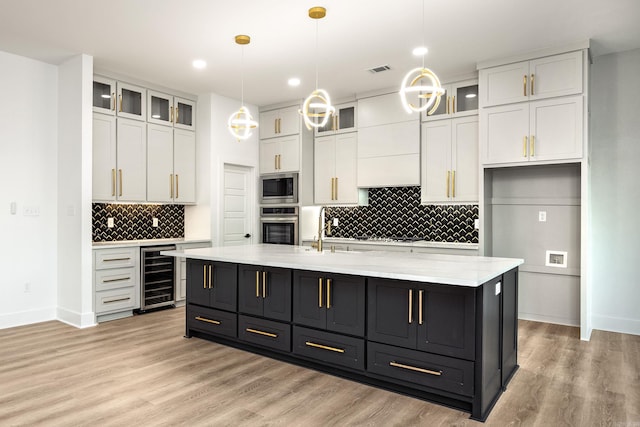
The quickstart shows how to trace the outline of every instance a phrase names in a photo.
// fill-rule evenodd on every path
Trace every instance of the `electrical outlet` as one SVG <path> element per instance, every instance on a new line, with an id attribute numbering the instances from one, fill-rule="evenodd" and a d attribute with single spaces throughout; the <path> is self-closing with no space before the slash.
<path id="1" fill-rule="evenodd" d="M 155 216 L 152 221 L 152 225 L 153 227 L 157 227 L 159 226 L 159 222 L 157 217 L 156 219 Z"/>
<path id="2" fill-rule="evenodd" d="M 25 206 L 23 209 L 23 215 L 26 216 L 39 216 L 40 214 L 40 210 L 39 206 Z"/>
<path id="3" fill-rule="evenodd" d="M 17 211 L 17 207 L 16 202 L 11 202 L 10 205 L 10 211 L 11 215 L 15 215 Z"/>
<path id="4" fill-rule="evenodd" d="M 495 285 L 495 295 L 499 295 L 501 291 L 501 282 L 497 282 Z"/>
<path id="5" fill-rule="evenodd" d="M 475 219 L 474 222 L 474 228 L 477 230 L 479 230 L 480 226 L 479 219 Z"/>
<path id="6" fill-rule="evenodd" d="M 30 293 L 30 288 L 31 286 L 29 282 L 26 282 L 24 285 L 24 293 Z"/>
<path id="7" fill-rule="evenodd" d="M 546 222 L 547 218 L 547 214 L 546 211 L 539 211 L 539 222 Z"/>
<path id="8" fill-rule="evenodd" d="M 114 218 L 110 217 L 109 216 L 107 223 L 107 227 L 109 228 L 113 228 L 114 226 Z"/>
<path id="9" fill-rule="evenodd" d="M 337 217 L 334 217 L 333 220 L 333 225 L 334 227 L 338 227 L 339 221 Z"/>

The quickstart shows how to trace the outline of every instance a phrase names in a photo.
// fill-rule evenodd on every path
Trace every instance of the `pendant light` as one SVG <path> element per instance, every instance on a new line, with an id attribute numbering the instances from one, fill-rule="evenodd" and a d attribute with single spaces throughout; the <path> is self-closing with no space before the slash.
<path id="1" fill-rule="evenodd" d="M 399 92 L 403 106 L 408 113 L 427 111 L 427 115 L 433 114 L 437 109 L 439 105 L 441 96 L 445 93 L 436 74 L 424 66 L 424 57 L 426 53 L 426 48 L 422 49 L 422 67 L 414 68 L 407 73 L 404 78 Z M 423 0 L 422 5 L 422 15 L 423 45 L 425 45 L 425 21 L 424 17 L 425 13 L 425 5 Z M 408 97 L 414 93 L 415 105 Z M 422 100 L 422 106 L 420 101 Z"/>
<path id="2" fill-rule="evenodd" d="M 243 98 L 244 96 L 244 76 L 243 72 L 244 52 L 244 45 L 250 44 L 250 37 L 247 35 L 237 35 L 235 38 L 235 42 L 242 47 L 241 82 L 241 107 L 229 117 L 228 126 L 230 132 L 238 141 L 248 139 L 252 134 L 252 130 L 258 127 L 258 123 L 254 120 L 248 108 L 244 106 Z"/>
<path id="3" fill-rule="evenodd" d="M 308 12 L 309 17 L 316 20 L 316 88 L 304 101 L 300 113 L 303 117 L 304 123 L 308 130 L 312 130 L 312 128 L 317 128 L 324 127 L 335 110 L 331 103 L 330 97 L 326 90 L 318 89 L 318 20 L 326 17 L 326 8 L 317 6 L 310 8 Z"/>

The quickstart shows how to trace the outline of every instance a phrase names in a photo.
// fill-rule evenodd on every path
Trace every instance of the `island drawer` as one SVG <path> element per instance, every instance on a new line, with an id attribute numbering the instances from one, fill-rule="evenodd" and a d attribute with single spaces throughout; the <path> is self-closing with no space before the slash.
<path id="1" fill-rule="evenodd" d="M 474 362 L 386 345 L 373 342 L 368 342 L 367 370 L 370 372 L 426 387 L 430 387 L 463 395 L 472 396 L 474 392 Z"/>
<path id="2" fill-rule="evenodd" d="M 364 370 L 365 358 L 365 343 L 363 339 L 354 338 L 332 333 L 296 326 L 293 326 L 293 353 L 318 360 L 324 362 L 359 370 Z"/>
<path id="3" fill-rule="evenodd" d="M 232 337 L 237 337 L 237 314 L 203 307 L 195 306 L 189 304 L 187 307 L 187 328 L 193 330 L 214 334 Z"/>
<path id="4" fill-rule="evenodd" d="M 238 317 L 238 333 L 239 339 L 255 344 L 286 352 L 291 352 L 291 325 L 279 322 L 240 315 Z"/>

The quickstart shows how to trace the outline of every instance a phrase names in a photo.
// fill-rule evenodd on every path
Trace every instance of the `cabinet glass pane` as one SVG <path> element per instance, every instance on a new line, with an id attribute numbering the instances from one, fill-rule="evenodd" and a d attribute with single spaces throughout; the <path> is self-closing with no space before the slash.
<path id="1" fill-rule="evenodd" d="M 152 95 L 151 98 L 151 117 L 158 120 L 169 121 L 170 117 L 169 116 L 169 100 L 164 98 L 157 97 Z"/>
<path id="2" fill-rule="evenodd" d="M 448 92 L 449 91 L 445 90 L 445 93 L 441 96 L 439 105 L 437 109 L 431 114 L 428 116 L 436 116 L 440 115 L 447 114 L 447 102 Z M 433 107 L 432 105 L 427 111 L 430 111 Z M 427 102 L 426 98 L 424 102 Z"/>
<path id="3" fill-rule="evenodd" d="M 333 131 L 333 116 L 331 116 L 327 122 L 325 126 L 316 128 L 316 133 L 318 134 L 326 132 Z"/>
<path id="4" fill-rule="evenodd" d="M 142 95 L 140 92 L 134 91 L 124 88 L 122 88 L 121 93 L 121 104 L 120 111 L 131 114 L 142 116 Z"/>
<path id="5" fill-rule="evenodd" d="M 193 126 L 193 107 L 188 104 L 182 103 L 178 101 L 177 103 L 176 112 L 177 117 L 176 118 L 176 123 L 188 126 Z"/>
<path id="6" fill-rule="evenodd" d="M 339 129 L 346 129 L 355 127 L 355 106 L 346 107 L 339 110 Z"/>
<path id="7" fill-rule="evenodd" d="M 478 109 L 478 85 L 470 85 L 472 86 L 458 87 L 456 93 L 456 107 L 455 111 L 458 112 L 476 110 Z"/>
<path id="8" fill-rule="evenodd" d="M 93 106 L 106 109 L 111 109 L 111 96 L 112 98 L 111 89 L 111 85 L 95 81 L 93 83 Z"/>

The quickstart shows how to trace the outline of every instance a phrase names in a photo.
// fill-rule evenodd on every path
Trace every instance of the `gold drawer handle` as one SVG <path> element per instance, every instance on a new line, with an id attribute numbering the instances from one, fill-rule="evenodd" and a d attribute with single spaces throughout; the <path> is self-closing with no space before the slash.
<path id="1" fill-rule="evenodd" d="M 440 376 L 442 375 L 442 371 L 435 371 L 416 367 L 408 365 L 406 365 L 395 362 L 391 361 L 393 362 L 389 362 L 389 366 L 396 367 L 409 370 L 432 375 L 436 376 Z"/>
<path id="2" fill-rule="evenodd" d="M 312 347 L 331 351 L 339 353 L 345 353 L 345 350 L 343 349 L 332 347 L 314 343 L 309 341 L 305 342 L 306 345 Z"/>
<path id="3" fill-rule="evenodd" d="M 108 259 L 104 259 L 103 262 L 120 261 L 127 261 L 131 259 L 132 258 L 128 257 L 126 258 L 118 258 Z"/>
<path id="4" fill-rule="evenodd" d="M 198 316 L 194 319 L 201 321 L 217 325 L 219 325 L 222 323 L 219 321 L 213 320 L 205 318 Z"/>
<path id="5" fill-rule="evenodd" d="M 118 302 L 127 301 L 131 299 L 132 298 L 129 297 L 125 298 L 116 299 L 112 300 L 106 301 L 103 303 L 106 304 Z"/>
<path id="6" fill-rule="evenodd" d="M 279 335 L 275 334 L 258 330 L 250 328 L 246 328 L 246 331 L 252 333 L 270 337 L 273 338 L 277 338 L 278 336 Z"/>
<path id="7" fill-rule="evenodd" d="M 125 278 L 111 279 L 103 280 L 103 283 L 111 283 L 115 282 L 128 281 L 132 278 L 128 277 L 127 277 Z"/>

